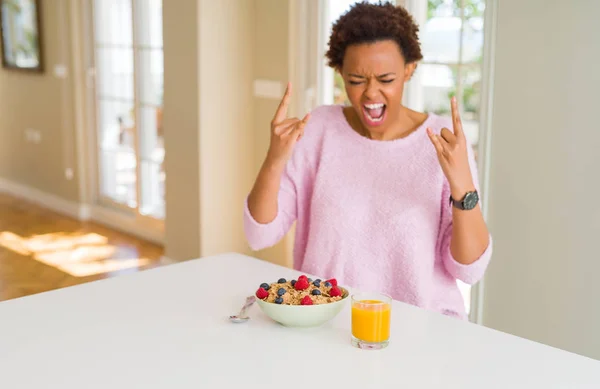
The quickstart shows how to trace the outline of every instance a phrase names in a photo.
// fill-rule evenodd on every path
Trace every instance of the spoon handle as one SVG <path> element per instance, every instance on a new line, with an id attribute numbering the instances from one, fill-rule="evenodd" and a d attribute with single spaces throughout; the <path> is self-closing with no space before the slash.
<path id="1" fill-rule="evenodd" d="M 239 314 L 240 317 L 244 317 L 246 313 L 246 310 L 256 301 L 256 297 L 254 296 L 250 296 L 248 297 L 247 297 L 246 301 Z"/>

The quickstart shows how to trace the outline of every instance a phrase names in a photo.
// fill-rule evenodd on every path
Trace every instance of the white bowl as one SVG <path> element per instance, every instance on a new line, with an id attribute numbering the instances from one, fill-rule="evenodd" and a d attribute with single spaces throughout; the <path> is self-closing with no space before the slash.
<path id="1" fill-rule="evenodd" d="M 256 301 L 258 305 L 265 314 L 275 321 L 287 327 L 313 327 L 322 325 L 332 319 L 340 313 L 349 298 L 349 293 L 347 289 L 340 286 L 342 293 L 342 299 L 332 303 L 313 305 L 288 305 L 271 303 L 258 299 Z"/>

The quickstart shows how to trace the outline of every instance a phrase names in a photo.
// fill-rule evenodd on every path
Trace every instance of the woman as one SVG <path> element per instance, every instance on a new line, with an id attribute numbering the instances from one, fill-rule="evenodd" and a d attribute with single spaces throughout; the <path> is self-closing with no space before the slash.
<path id="1" fill-rule="evenodd" d="M 462 128 L 456 102 L 451 100 L 452 119 L 414 111 L 402 106 L 403 84 L 409 80 L 422 56 L 418 39 L 418 28 L 405 9 L 388 4 L 360 4 L 354 6 L 334 24 L 327 54 L 329 65 L 342 75 L 351 106 L 322 106 L 303 118 L 285 118 L 292 90 L 289 85 L 271 123 L 271 141 L 267 155 L 246 203 L 245 214 L 245 231 L 251 248 L 260 249 L 274 245 L 286 234 L 293 222 L 297 221 L 294 252 L 294 269 L 324 278 L 336 277 L 339 283 L 364 290 L 383 292 L 398 300 L 465 320 L 464 302 L 457 286 L 456 279 L 473 284 L 483 276 L 492 252 L 491 238 L 482 215 L 477 193 L 478 186 L 475 162 Z"/>

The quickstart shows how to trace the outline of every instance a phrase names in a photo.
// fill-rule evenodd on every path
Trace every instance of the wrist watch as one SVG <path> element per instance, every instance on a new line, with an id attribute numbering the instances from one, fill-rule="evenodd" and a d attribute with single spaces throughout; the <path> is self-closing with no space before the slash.
<path id="1" fill-rule="evenodd" d="M 460 200 L 454 200 L 450 195 L 450 203 L 454 205 L 457 208 L 463 210 L 470 210 L 474 208 L 479 201 L 479 196 L 477 191 L 471 191 L 466 193 L 466 195 Z"/>

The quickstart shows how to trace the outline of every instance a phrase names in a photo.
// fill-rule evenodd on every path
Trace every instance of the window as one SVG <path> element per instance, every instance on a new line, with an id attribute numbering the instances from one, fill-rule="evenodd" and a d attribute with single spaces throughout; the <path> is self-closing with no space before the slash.
<path id="1" fill-rule="evenodd" d="M 485 0 L 399 0 L 395 3 L 403 4 L 413 16 L 420 27 L 420 37 L 424 59 L 420 62 L 412 80 L 408 83 L 406 89 L 405 104 L 412 109 L 419 111 L 446 115 L 450 115 L 450 97 L 457 96 L 461 110 L 464 129 L 476 155 L 479 136 L 481 89 Z M 329 68 L 323 62 L 320 104 L 348 104 L 341 75 Z M 325 0 L 323 7 L 325 17 L 321 41 L 323 49 L 322 58 L 326 49 L 327 40 L 333 23 L 358 0 Z M 370 0 L 369 2 L 378 3 L 378 0 Z"/>
<path id="2" fill-rule="evenodd" d="M 140 215 L 160 219 L 164 218 L 164 191 L 165 173 L 163 167 L 164 154 L 162 117 L 163 65 L 162 30 L 162 0 L 94 0 L 93 6 L 94 24 L 94 48 L 96 83 L 95 90 L 97 132 L 96 141 L 98 173 L 98 194 L 99 202 L 135 212 Z"/>
<path id="3" fill-rule="evenodd" d="M 455 95 L 459 104 L 463 128 L 477 158 L 480 124 L 481 88 L 483 63 L 484 23 L 485 0 L 406 0 L 406 7 L 413 15 L 420 27 L 420 39 L 424 58 L 419 64 L 412 80 L 408 83 L 405 104 L 411 109 L 445 115 L 450 115 L 450 98 Z M 464 298 L 468 314 L 471 306 L 471 286 L 458 281 L 458 285 Z"/>
<path id="4" fill-rule="evenodd" d="M 423 112 L 431 112 L 442 115 L 450 115 L 450 97 L 457 96 L 464 130 L 471 144 L 476 158 L 480 131 L 481 84 L 482 80 L 485 0 L 397 0 L 395 3 L 406 7 L 420 27 L 420 39 L 424 58 L 419 64 L 413 77 L 405 86 L 404 104 L 412 109 Z M 319 63 L 320 75 L 317 79 L 318 98 L 313 104 L 348 104 L 343 81 L 339 74 L 326 66 L 324 61 Z M 320 21 L 319 60 L 324 57 L 332 24 L 358 0 L 322 0 L 319 4 L 322 17 Z M 469 285 L 458 282 L 468 312 L 470 311 L 471 289 Z M 369 2 L 378 3 L 378 0 L 371 0 Z"/>
<path id="5" fill-rule="evenodd" d="M 479 131 L 484 30 L 484 22 L 485 0 L 419 0 L 407 2 L 408 9 L 415 17 L 420 27 L 420 37 L 424 59 L 420 62 L 413 78 L 409 83 L 406 103 L 411 109 L 445 115 L 450 115 L 450 97 L 456 96 L 461 112 L 463 127 L 476 155 L 479 136 Z"/>

